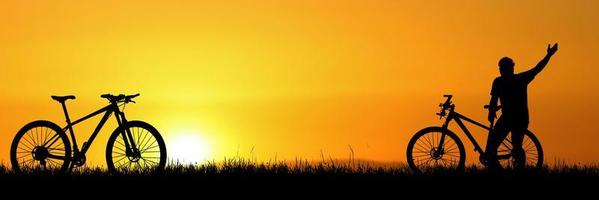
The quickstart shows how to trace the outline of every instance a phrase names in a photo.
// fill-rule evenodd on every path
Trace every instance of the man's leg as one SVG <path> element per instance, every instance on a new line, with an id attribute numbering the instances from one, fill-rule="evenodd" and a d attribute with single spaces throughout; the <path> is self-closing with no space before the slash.
<path id="1" fill-rule="evenodd" d="M 514 128 L 512 131 L 511 139 L 512 143 L 512 155 L 515 161 L 514 166 L 516 168 L 521 168 L 525 167 L 525 162 L 526 160 L 525 153 L 522 146 L 523 141 L 526 129 L 527 128 Z"/>
<path id="2" fill-rule="evenodd" d="M 491 170 L 496 170 L 500 168 L 500 164 L 497 158 L 497 151 L 499 146 L 508 134 L 510 130 L 507 128 L 503 117 L 499 117 L 493 129 L 490 133 L 487 139 L 487 143 L 485 152 L 485 156 L 487 161 L 487 167 Z"/>

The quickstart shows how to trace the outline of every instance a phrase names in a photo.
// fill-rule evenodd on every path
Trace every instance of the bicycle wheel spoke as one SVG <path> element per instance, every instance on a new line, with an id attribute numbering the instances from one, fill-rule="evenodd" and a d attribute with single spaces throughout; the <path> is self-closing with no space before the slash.
<path id="1" fill-rule="evenodd" d="M 429 152 L 423 151 L 412 151 L 413 154 L 429 154 Z"/>
<path id="2" fill-rule="evenodd" d="M 33 164 L 35 160 L 34 159 L 30 159 L 28 160 L 24 160 L 24 162 L 23 162 L 26 167 L 28 164 Z"/>
<path id="3" fill-rule="evenodd" d="M 510 151 L 513 149 L 510 147 L 511 145 L 508 146 L 506 143 L 502 143 L 502 146 L 509 150 Z"/>
<path id="4" fill-rule="evenodd" d="M 43 144 L 46 144 L 47 140 L 49 139 L 48 136 L 50 134 L 50 130 L 51 130 L 53 129 L 45 128 L 45 130 L 44 139 L 45 139 Z"/>
<path id="5" fill-rule="evenodd" d="M 430 163 L 428 162 L 435 160 L 432 158 L 428 158 L 425 163 L 426 164 Z"/>
<path id="6" fill-rule="evenodd" d="M 44 126 L 43 133 L 44 131 L 43 136 L 43 142 L 40 144 L 46 144 L 46 142 L 48 139 L 48 131 L 49 129 L 45 127 Z"/>
<path id="7" fill-rule="evenodd" d="M 129 142 L 130 147 L 133 148 L 133 145 L 139 145 L 136 140 L 136 132 L 134 126 L 133 128 L 129 128 L 129 130 L 128 130 L 130 134 L 127 134 L 127 142 Z"/>
<path id="8" fill-rule="evenodd" d="M 457 149 L 457 147 L 454 147 L 450 149 L 445 149 L 446 152 L 452 152 L 452 151 Z"/>
<path id="9" fill-rule="evenodd" d="M 132 141 L 136 144 L 135 145 L 139 146 L 139 139 L 140 135 L 137 127 L 132 127 L 134 128 L 130 128 L 129 131 L 133 133 L 131 134 L 133 138 L 132 137 Z"/>
<path id="10" fill-rule="evenodd" d="M 51 165 L 52 165 L 56 167 L 60 166 L 61 164 L 57 161 L 51 160 L 53 159 L 49 159 L 47 160 L 50 164 Z"/>
<path id="11" fill-rule="evenodd" d="M 455 160 L 451 159 L 452 160 L 448 159 L 441 159 L 443 163 L 447 163 L 448 164 L 444 166 L 451 166 L 455 163 L 457 163 Z"/>
<path id="12" fill-rule="evenodd" d="M 434 142 L 438 142 L 437 141 L 435 137 L 437 133 L 438 132 L 434 132 L 431 134 L 432 140 L 432 147 L 437 147 L 436 143 Z"/>
<path id="13" fill-rule="evenodd" d="M 140 141 L 137 145 L 138 150 L 140 150 L 144 148 L 145 146 L 146 140 L 148 139 L 149 141 L 149 138 L 146 138 L 146 135 L 140 135 L 140 139 L 141 137 Z"/>
<path id="14" fill-rule="evenodd" d="M 426 135 L 423 135 L 425 136 L 421 136 L 426 140 L 427 144 L 431 147 L 435 147 L 434 146 L 429 139 L 430 138 Z"/>
<path id="15" fill-rule="evenodd" d="M 32 150 L 32 148 L 28 148 L 26 149 L 22 147 L 21 148 L 20 146 L 16 148 L 19 149 L 25 152 L 29 152 L 29 154 Z"/>
<path id="16" fill-rule="evenodd" d="M 145 159 L 145 161 L 148 161 L 155 164 L 157 164 L 159 163 L 148 159 Z"/>
<path id="17" fill-rule="evenodd" d="M 60 143 L 55 143 L 54 145 L 46 147 L 49 150 L 60 150 L 65 151 L 64 144 L 62 144 L 62 142 Z"/>
<path id="18" fill-rule="evenodd" d="M 154 137 L 150 136 L 152 135 L 147 133 L 146 134 L 145 129 L 142 129 L 140 133 L 140 137 L 142 137 L 141 143 L 143 143 L 139 145 L 140 149 L 144 149 L 146 147 L 147 143 L 148 142 Z M 142 134 L 143 136 L 143 137 L 141 136 Z"/>
<path id="19" fill-rule="evenodd" d="M 38 127 L 40 128 L 36 128 L 36 134 L 38 141 L 38 145 L 41 145 L 42 143 L 43 137 L 42 139 L 41 130 L 43 127 Z"/>
<path id="20" fill-rule="evenodd" d="M 136 127 L 134 127 L 130 129 L 134 132 L 135 132 L 134 140 L 135 144 L 135 146 L 138 150 L 143 142 L 143 139 L 140 133 L 139 134 L 139 129 Z"/>
<path id="21" fill-rule="evenodd" d="M 25 155 L 18 157 L 17 156 L 17 160 L 18 160 L 25 157 L 29 156 L 33 157 L 32 156 L 31 154 L 25 154 Z"/>
<path id="22" fill-rule="evenodd" d="M 118 163 L 122 160 L 128 157 L 121 157 L 123 158 L 119 159 L 115 162 L 113 163 Z"/>
<path id="23" fill-rule="evenodd" d="M 449 140 L 446 139 L 446 141 L 443 146 L 443 149 L 454 149 L 455 146 L 457 149 L 457 146 L 455 142 L 451 142 L 450 146 L 449 144 L 448 146 L 447 143 L 450 143 Z"/>
<path id="24" fill-rule="evenodd" d="M 160 153 L 162 151 L 146 151 L 144 152 L 153 153 Z"/>
<path id="25" fill-rule="evenodd" d="M 27 142 L 21 142 L 18 144 L 18 148 L 24 149 L 28 151 L 29 151 L 33 150 L 34 146 L 30 146 Z"/>
<path id="26" fill-rule="evenodd" d="M 430 155 L 430 153 L 428 152 L 413 152 L 411 153 L 415 156 L 420 155 Z"/>
<path id="27" fill-rule="evenodd" d="M 142 158 L 144 166 L 144 167 L 149 168 L 153 167 L 152 166 L 147 164 L 147 161 L 146 160 Z"/>
<path id="28" fill-rule="evenodd" d="M 413 156 L 413 158 L 429 157 L 431 156 L 428 154 L 425 154 L 421 155 Z"/>
<path id="29" fill-rule="evenodd" d="M 524 149 L 525 152 L 537 152 L 537 150 L 536 146 L 534 146 L 531 148 Z"/>
<path id="30" fill-rule="evenodd" d="M 151 146 L 153 145 L 158 141 L 154 140 L 152 143 L 151 145 L 150 143 L 150 147 L 144 149 L 141 151 L 146 150 L 150 148 L 153 148 L 157 146 L 158 146 L 158 144 L 155 146 Z"/>
<path id="31" fill-rule="evenodd" d="M 123 137 L 119 136 L 115 141 L 116 143 L 114 144 L 118 144 L 117 143 L 121 145 L 119 146 L 126 147 L 126 145 L 122 142 L 119 140 L 123 140 L 124 141 Z"/>
<path id="32" fill-rule="evenodd" d="M 118 155 L 114 156 L 113 154 L 113 159 L 118 158 L 122 158 L 120 157 L 126 158 L 126 155 L 122 154 L 124 155 Z"/>
<path id="33" fill-rule="evenodd" d="M 432 132 L 434 133 L 430 134 L 431 144 L 432 142 L 432 147 L 437 147 L 437 141 L 436 136 L 437 132 Z"/>
<path id="34" fill-rule="evenodd" d="M 65 152 L 65 149 L 59 148 L 50 148 L 52 149 L 49 148 L 47 149 L 51 152 L 54 151 Z"/>
<path id="35" fill-rule="evenodd" d="M 126 150 L 122 149 L 118 147 L 115 146 L 113 147 L 121 151 L 126 153 Z"/>
<path id="36" fill-rule="evenodd" d="M 148 138 L 147 139 L 148 140 L 144 140 L 140 146 L 140 149 L 144 149 L 149 141 L 153 138 L 152 136 L 148 137 L 147 136 L 148 134 L 144 134 L 144 139 L 146 139 L 146 136 Z"/>
<path id="37" fill-rule="evenodd" d="M 31 141 L 28 139 L 26 138 L 28 137 L 23 136 L 22 138 L 26 143 L 27 141 L 27 145 L 31 146 L 32 149 L 36 146 L 34 142 L 33 141 L 32 139 Z M 26 135 L 29 136 L 30 140 L 31 139 L 31 135 Z M 21 143 L 19 144 L 24 144 L 25 146 L 25 143 Z"/>
<path id="38" fill-rule="evenodd" d="M 151 146 L 144 149 L 140 150 L 142 153 L 150 149 L 158 148 L 160 146 L 157 144 L 152 146 Z"/>
<path id="39" fill-rule="evenodd" d="M 432 159 L 433 158 L 428 157 L 427 158 L 419 159 L 416 161 L 420 164 L 418 165 L 425 165 L 427 162 L 428 161 Z"/>
<path id="40" fill-rule="evenodd" d="M 418 143 L 421 141 L 417 141 L 415 147 L 416 148 L 421 148 L 421 149 L 426 151 L 432 148 L 433 147 L 428 147 L 422 146 L 426 144 L 422 144 Z"/>
<path id="41" fill-rule="evenodd" d="M 426 150 L 415 147 L 416 148 L 413 148 L 412 152 L 429 153 L 431 152 L 428 150 Z"/>
<path id="42" fill-rule="evenodd" d="M 64 144 L 60 137 L 58 133 L 57 133 L 50 138 L 53 138 L 49 140 L 52 141 L 48 146 L 50 147 L 54 147 L 54 146 L 56 143 L 56 142 L 60 140 L 60 143 L 58 143 L 60 145 L 61 143 L 63 147 L 64 145 Z"/>
<path id="43" fill-rule="evenodd" d="M 32 137 L 34 141 L 35 146 L 38 146 L 38 141 L 37 132 L 37 128 L 33 129 L 32 133 Z"/>
<path id="44" fill-rule="evenodd" d="M 458 152 L 452 152 L 448 153 L 445 153 L 444 156 L 446 155 L 447 156 L 454 157 L 458 157 L 459 159 L 460 156 Z"/>
<path id="45" fill-rule="evenodd" d="M 525 147 L 522 149 L 528 149 L 532 144 L 534 148 L 534 145 L 535 147 L 534 143 L 530 142 L 528 142 L 527 145 L 522 145 Z"/>

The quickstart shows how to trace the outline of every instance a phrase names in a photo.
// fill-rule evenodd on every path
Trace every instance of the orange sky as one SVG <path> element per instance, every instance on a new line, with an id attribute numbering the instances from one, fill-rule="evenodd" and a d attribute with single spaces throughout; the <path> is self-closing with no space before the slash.
<path id="1" fill-rule="evenodd" d="M 126 109 L 129 119 L 142 119 L 156 126 L 166 139 L 167 147 L 177 145 L 169 142 L 192 134 L 208 146 L 202 149 L 202 159 L 217 159 L 240 155 L 260 160 L 305 158 L 319 160 L 321 152 L 335 158 L 347 159 L 351 144 L 357 158 L 385 161 L 405 161 L 405 147 L 412 134 L 423 127 L 442 124 L 434 114 L 442 94 L 453 93 L 458 111 L 480 121 L 487 117 L 481 106 L 488 102 L 491 81 L 499 74 L 495 63 L 505 55 L 515 58 L 517 72 L 535 65 L 544 56 L 547 43 L 560 42 L 560 50 L 529 88 L 531 128 L 541 140 L 548 161 L 565 160 L 569 162 L 594 163 L 599 162 L 599 133 L 593 125 L 599 109 L 595 104 L 599 94 L 597 74 L 599 35 L 598 1 L 453 1 L 347 0 L 157 1 L 118 1 L 100 0 L 78 1 L 56 0 L 49 1 L 1 0 L 0 5 L 0 160 L 7 164 L 10 141 L 21 126 L 34 119 L 48 119 L 64 125 L 61 108 L 49 96 L 55 94 L 75 94 L 78 100 L 67 102 L 73 118 L 82 116 L 107 103 L 98 96 L 103 93 L 141 93 L 137 104 L 129 105 Z M 113 118 L 92 146 L 89 156 L 92 164 L 104 164 L 105 143 L 115 124 Z M 93 130 L 97 119 L 74 129 L 80 137 L 87 137 Z M 471 148 L 466 148 L 471 162 L 477 159 Z M 482 141 L 485 135 L 481 129 L 475 132 Z"/>

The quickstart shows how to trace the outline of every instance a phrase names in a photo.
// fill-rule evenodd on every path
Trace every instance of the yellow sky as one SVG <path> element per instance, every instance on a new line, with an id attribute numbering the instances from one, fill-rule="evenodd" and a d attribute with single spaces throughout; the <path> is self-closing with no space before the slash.
<path id="1" fill-rule="evenodd" d="M 129 105 L 126 109 L 129 119 L 142 119 L 154 125 L 165 136 L 167 145 L 181 135 L 194 134 L 210 147 L 203 157 L 219 160 L 226 156 L 241 155 L 261 159 L 320 159 L 321 152 L 339 158 L 347 158 L 350 144 L 359 158 L 386 161 L 404 161 L 407 141 L 418 129 L 442 123 L 434 116 L 442 94 L 453 93 L 458 112 L 482 121 L 486 117 L 482 105 L 488 102 L 491 81 L 498 75 L 496 64 L 500 57 L 509 56 L 515 59 L 517 72 L 535 65 L 544 54 L 547 43 L 560 42 L 560 50 L 529 88 L 531 128 L 540 138 L 548 161 L 559 159 L 575 162 L 592 163 L 599 161 L 598 132 L 593 125 L 599 109 L 594 105 L 599 95 L 597 74 L 599 35 L 598 1 L 443 1 L 357 0 L 149 1 L 56 1 L 1 1 L 0 5 L 0 145 L 0 160 L 8 162 L 8 151 L 13 135 L 27 122 L 37 119 L 48 119 L 65 125 L 59 105 L 48 97 L 54 94 L 75 94 L 78 100 L 67 102 L 73 118 L 80 117 L 107 103 L 98 96 L 103 93 L 141 93 L 137 104 Z M 91 163 L 104 164 L 105 141 L 115 125 L 112 118 L 90 150 Z M 88 137 L 98 119 L 74 129 L 80 138 Z M 470 148 L 466 148 L 470 160 L 477 160 Z M 484 131 L 475 132 L 483 140 Z"/>

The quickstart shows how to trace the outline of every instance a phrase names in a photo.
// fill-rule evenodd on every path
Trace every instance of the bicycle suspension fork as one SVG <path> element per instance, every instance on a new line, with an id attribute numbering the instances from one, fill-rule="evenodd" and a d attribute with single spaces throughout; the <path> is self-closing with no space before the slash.
<path id="1" fill-rule="evenodd" d="M 133 135 L 130 130 L 129 127 L 126 126 L 127 120 L 126 120 L 124 112 L 120 111 L 117 106 L 115 110 L 115 115 L 117 122 L 122 129 L 125 129 L 120 133 L 123 139 L 126 148 L 126 152 L 127 156 L 132 156 L 136 155 L 133 153 L 139 152 L 139 150 L 136 145 L 134 139 Z"/>
<path id="2" fill-rule="evenodd" d="M 443 123 L 442 128 L 441 137 L 439 143 L 437 147 L 437 150 L 443 150 L 438 152 L 443 152 L 444 141 L 446 136 L 446 131 L 444 130 L 448 130 L 448 126 L 450 121 L 453 120 L 454 115 L 452 109 L 446 118 L 445 122 Z"/>

